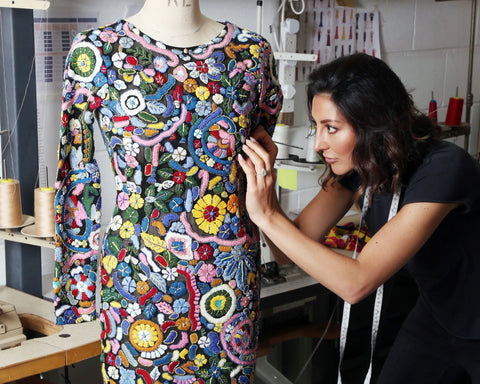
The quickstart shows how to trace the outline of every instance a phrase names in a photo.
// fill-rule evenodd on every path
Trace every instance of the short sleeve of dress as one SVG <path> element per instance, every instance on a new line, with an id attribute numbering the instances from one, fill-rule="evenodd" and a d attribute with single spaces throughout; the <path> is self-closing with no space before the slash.
<path id="1" fill-rule="evenodd" d="M 413 175 L 405 191 L 405 197 L 404 204 L 419 202 L 460 203 L 463 212 L 467 213 L 480 208 L 476 200 L 480 186 L 480 169 L 477 163 L 472 159 L 470 155 L 461 148 L 452 143 L 443 141 L 436 143 L 432 151 L 418 169 Z"/>
<path id="2" fill-rule="evenodd" d="M 55 204 L 56 208 L 56 239 L 54 281 L 54 303 L 56 322 L 60 324 L 77 323 L 96 319 L 95 300 L 98 244 L 100 231 L 100 178 L 98 166 L 93 156 L 94 152 L 93 133 L 94 112 L 100 103 L 100 98 L 83 85 L 92 80 L 100 73 L 100 54 L 94 45 L 82 41 L 83 35 L 78 35 L 75 39 L 66 61 L 64 76 L 58 161 Z"/>

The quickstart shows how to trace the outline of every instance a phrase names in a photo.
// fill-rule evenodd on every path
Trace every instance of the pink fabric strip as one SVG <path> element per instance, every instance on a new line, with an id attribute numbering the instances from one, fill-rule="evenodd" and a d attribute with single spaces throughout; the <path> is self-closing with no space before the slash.
<path id="1" fill-rule="evenodd" d="M 215 242 L 221 245 L 226 246 L 230 246 L 241 245 L 248 241 L 250 242 L 254 242 L 253 239 L 246 235 L 239 238 L 231 241 L 227 240 L 223 240 L 216 236 L 211 236 L 203 237 L 194 232 L 191 227 L 190 224 L 186 218 L 186 213 L 182 211 L 181 216 L 181 220 L 183 224 L 188 235 L 189 235 L 196 240 L 202 242 L 206 243 L 211 242 Z"/>
<path id="2" fill-rule="evenodd" d="M 215 49 L 224 47 L 230 42 L 233 35 L 233 30 L 234 32 L 233 26 L 228 23 L 226 24 L 227 28 L 227 34 L 224 39 L 220 42 L 216 44 L 213 44 L 209 45 L 207 51 L 204 53 L 197 55 L 192 54 L 191 56 L 196 59 L 203 60 L 209 57 Z"/>
<path id="3" fill-rule="evenodd" d="M 66 110 L 68 107 L 74 104 L 77 97 L 80 94 L 86 95 L 88 97 L 88 101 L 93 101 L 93 97 L 91 91 L 87 89 L 83 88 L 80 88 L 75 91 L 74 95 L 71 99 L 67 101 L 62 104 L 62 111 Z"/>

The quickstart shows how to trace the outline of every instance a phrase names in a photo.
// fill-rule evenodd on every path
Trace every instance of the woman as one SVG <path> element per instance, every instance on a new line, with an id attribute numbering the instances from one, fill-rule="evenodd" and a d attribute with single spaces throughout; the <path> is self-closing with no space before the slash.
<path id="1" fill-rule="evenodd" d="M 416 280 L 419 290 L 419 299 L 403 325 L 379 378 L 380 383 L 430 383 L 445 382 L 450 373 L 459 369 L 468 373 L 474 383 L 480 383 L 480 306 L 477 299 L 480 259 L 476 238 L 480 233 L 480 167 L 466 152 L 456 145 L 435 139 L 434 128 L 428 119 L 416 110 L 410 96 L 399 79 L 383 61 L 363 54 L 356 54 L 339 59 L 320 67 L 311 74 L 307 90 L 309 111 L 316 129 L 315 148 L 322 157 L 327 167 L 321 190 L 292 223 L 283 212 L 274 191 L 275 177 L 273 166 L 276 149 L 268 135 L 258 133 L 244 145 L 245 157 L 237 157 L 247 176 L 247 208 L 251 218 L 267 236 L 279 262 L 294 262 L 325 286 L 349 303 L 358 303 L 405 265 Z M 319 243 L 329 229 L 356 203 L 362 206 L 367 186 L 371 190 L 365 220 L 372 237 L 356 259 L 345 257 Z M 389 209 L 395 193 L 399 193 L 398 213 L 388 222 Z"/>

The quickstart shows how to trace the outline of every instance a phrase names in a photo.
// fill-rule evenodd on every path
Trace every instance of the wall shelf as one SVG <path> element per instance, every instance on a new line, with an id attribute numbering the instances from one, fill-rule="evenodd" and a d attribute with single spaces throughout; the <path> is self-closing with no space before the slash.
<path id="1" fill-rule="evenodd" d="M 36 246 L 48 248 L 55 248 L 55 243 L 53 239 L 33 237 L 22 234 L 19 230 L 0 230 L 0 239 L 10 241 Z"/>
<path id="2" fill-rule="evenodd" d="M 469 137 L 471 129 L 471 123 L 465 122 L 457 126 L 452 126 L 440 123 L 438 124 L 441 129 L 440 139 L 445 139 L 463 136 L 465 137 L 464 145 L 464 149 L 468 152 L 469 142 Z"/>
<path id="3" fill-rule="evenodd" d="M 0 7 L 10 8 L 33 9 L 37 9 L 44 10 L 48 9 L 50 5 L 50 1 L 30 0 L 0 0 Z"/>
<path id="4" fill-rule="evenodd" d="M 320 168 L 324 167 L 324 163 L 317 163 L 299 162 L 292 160 L 282 159 L 280 160 L 276 160 L 274 166 L 277 169 L 285 169 L 296 170 L 302 172 L 314 172 Z"/>

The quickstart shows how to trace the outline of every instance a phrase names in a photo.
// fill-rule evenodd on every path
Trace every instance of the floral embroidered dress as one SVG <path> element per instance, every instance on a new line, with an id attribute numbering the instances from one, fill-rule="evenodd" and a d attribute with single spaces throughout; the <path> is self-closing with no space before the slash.
<path id="1" fill-rule="evenodd" d="M 273 56 L 270 45 L 260 36 L 226 22 L 222 33 L 207 44 L 186 49 L 169 47 L 148 37 L 127 22 L 122 21 L 80 33 L 74 41 L 65 66 L 56 202 L 56 258 L 54 284 L 56 318 L 59 324 L 76 323 L 100 318 L 102 326 L 102 372 L 105 383 L 253 383 L 259 304 L 259 253 L 258 234 L 244 207 L 245 179 L 235 159 L 246 138 L 259 124 L 272 134 L 282 101 L 281 91 L 273 73 Z M 100 311 L 96 314 L 95 295 L 100 236 L 100 173 L 94 157 L 93 129 L 96 122 L 99 126 L 109 155 L 116 182 L 116 193 L 114 211 L 103 241 L 100 272 L 102 285 Z"/>

